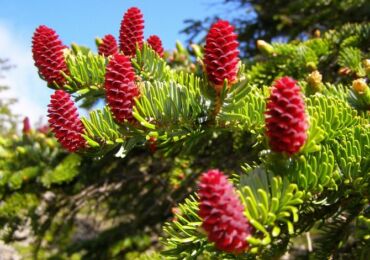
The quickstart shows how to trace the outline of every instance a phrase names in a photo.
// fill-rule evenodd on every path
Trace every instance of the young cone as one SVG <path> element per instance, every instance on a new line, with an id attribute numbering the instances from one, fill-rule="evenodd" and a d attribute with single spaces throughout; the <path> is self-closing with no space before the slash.
<path id="1" fill-rule="evenodd" d="M 275 81 L 267 105 L 267 110 L 265 113 L 266 131 L 271 149 L 276 152 L 285 153 L 289 155 L 297 153 L 304 144 L 307 138 L 307 133 L 308 125 L 305 110 L 305 106 L 300 87 L 296 83 L 296 81 L 289 77 L 284 77 Z"/>
<path id="2" fill-rule="evenodd" d="M 131 65 L 130 59 L 126 56 L 119 54 L 115 54 L 110 61 L 106 68 L 105 83 L 106 94 L 107 102 L 116 121 L 120 123 L 126 120 L 131 121 L 133 120 L 132 111 L 134 104 L 134 98 L 139 95 L 139 91 L 135 83 L 135 73 Z"/>
<path id="3" fill-rule="evenodd" d="M 67 66 L 65 61 L 63 52 L 66 47 L 59 38 L 59 37 L 53 29 L 46 27 L 48 26 L 41 25 L 35 30 L 32 41 L 32 48 L 33 58 L 41 76 L 50 84 L 56 83 L 60 86 L 63 86 L 65 82 L 65 79 L 61 72 L 62 71 L 67 74 L 68 72 Z"/>
<path id="4" fill-rule="evenodd" d="M 109 34 L 107 35 L 106 35 L 102 38 L 102 42 L 100 43 L 98 47 L 98 51 L 99 55 L 103 55 L 106 57 L 113 55 L 117 53 L 118 53 L 118 46 L 116 40 L 113 35 Z"/>
<path id="5" fill-rule="evenodd" d="M 148 43 L 157 54 L 161 57 L 163 57 L 164 53 L 164 49 L 163 48 L 161 39 L 156 35 L 151 35 L 147 40 Z"/>
<path id="6" fill-rule="evenodd" d="M 234 27 L 224 20 L 220 20 L 214 24 L 213 24 L 206 37 L 206 44 L 204 50 L 204 62 L 208 78 L 215 88 L 216 92 L 220 92 L 223 86 L 225 78 L 231 84 L 236 81 L 237 77 L 239 57 L 238 58 L 239 52 L 238 48 L 239 44 L 237 40 L 237 35 L 234 31 Z"/>
<path id="7" fill-rule="evenodd" d="M 210 170 L 202 174 L 199 184 L 199 195 L 200 199 L 199 210 L 199 214 L 203 221 L 202 226 L 208 234 L 208 239 L 215 244 L 218 249 L 226 252 L 238 254 L 244 252 L 249 246 L 246 239 L 252 232 L 252 227 L 243 214 L 244 208 L 239 199 L 232 185 L 221 171 L 214 169 L 215 170 Z"/>
<path id="8" fill-rule="evenodd" d="M 84 127 L 80 119 L 78 114 L 77 109 L 69 94 L 62 90 L 57 90 L 51 97 L 48 111 L 49 125 L 52 131 L 55 135 L 61 145 L 68 151 L 73 152 L 80 150 L 86 146 L 86 142 L 82 135 L 84 131 Z"/>
<path id="9" fill-rule="evenodd" d="M 28 134 L 31 130 L 30 122 L 28 117 L 25 117 L 23 120 L 23 128 L 22 130 L 23 134 Z"/>
<path id="10" fill-rule="evenodd" d="M 144 38 L 143 31 L 144 27 L 144 23 L 143 16 L 139 8 L 133 7 L 128 9 L 123 18 L 120 29 L 120 48 L 123 53 L 128 56 L 134 56 L 136 52 L 136 47 L 137 43 L 141 48 Z"/>

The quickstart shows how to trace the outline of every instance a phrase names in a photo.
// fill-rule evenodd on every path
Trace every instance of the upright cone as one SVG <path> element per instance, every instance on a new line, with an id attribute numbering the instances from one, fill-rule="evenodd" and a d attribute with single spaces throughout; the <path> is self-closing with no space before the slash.
<path id="1" fill-rule="evenodd" d="M 239 52 L 238 48 L 239 44 L 237 40 L 237 35 L 234 31 L 234 27 L 224 20 L 220 20 L 214 24 L 213 24 L 206 37 L 206 43 L 204 51 L 204 62 L 208 78 L 215 88 L 216 92 L 220 92 L 223 86 L 225 78 L 229 84 L 229 85 L 237 80 L 238 65 L 239 59 Z"/>
<path id="2" fill-rule="evenodd" d="M 265 113 L 266 131 L 271 149 L 276 152 L 284 153 L 291 155 L 297 153 L 304 144 L 307 138 L 308 123 L 305 111 L 305 106 L 300 87 L 296 83 L 296 81 L 289 77 L 283 77 L 282 79 L 276 80 L 272 88 L 271 94 L 267 103 L 267 110 Z"/>
<path id="3" fill-rule="evenodd" d="M 30 133 L 31 129 L 31 127 L 30 122 L 28 117 L 25 117 L 23 120 L 23 126 L 22 130 L 23 134 L 26 134 Z"/>
<path id="4" fill-rule="evenodd" d="M 147 40 L 148 43 L 157 54 L 161 57 L 163 57 L 164 53 L 164 49 L 163 48 L 161 39 L 156 35 L 151 35 Z"/>
<path id="5" fill-rule="evenodd" d="M 65 82 L 65 79 L 61 72 L 68 73 L 67 66 L 64 57 L 64 49 L 67 48 L 62 42 L 59 37 L 53 29 L 46 27 L 48 26 L 41 25 L 35 30 L 32 41 L 32 48 L 33 58 L 41 76 L 50 84 L 56 83 L 60 86 L 63 86 Z"/>
<path id="6" fill-rule="evenodd" d="M 102 38 L 101 42 L 98 47 L 98 52 L 100 55 L 104 55 L 106 57 L 113 55 L 117 53 L 118 53 L 118 46 L 116 40 L 113 35 L 109 34 L 107 35 L 106 35 Z"/>
<path id="7" fill-rule="evenodd" d="M 115 54 L 110 61 L 106 69 L 105 81 L 105 85 L 107 102 L 116 121 L 120 123 L 126 120 L 130 121 L 133 120 L 132 111 L 134 104 L 134 98 L 139 95 L 139 90 L 135 83 L 135 73 L 131 65 L 130 59 L 126 56 L 119 54 Z"/>
<path id="8" fill-rule="evenodd" d="M 59 142 L 67 151 L 74 152 L 80 150 L 86 146 L 86 142 L 82 135 L 84 132 L 84 127 L 79 117 L 76 107 L 69 94 L 62 90 L 57 90 L 51 97 L 48 111 L 49 125 L 52 131 Z"/>
<path id="9" fill-rule="evenodd" d="M 143 16 L 139 8 L 133 7 L 128 9 L 123 18 L 120 29 L 120 48 L 123 53 L 127 56 L 134 56 L 136 52 L 136 44 L 140 47 L 142 46 L 144 38 L 143 30 L 144 28 L 144 21 Z"/>
<path id="10" fill-rule="evenodd" d="M 249 246 L 246 240 L 252 233 L 252 227 L 248 222 L 244 215 L 244 208 L 239 199 L 232 185 L 221 171 L 214 169 L 215 170 L 210 170 L 202 174 L 199 184 L 199 195 L 200 199 L 199 210 L 199 214 L 203 221 L 202 226 L 207 233 L 210 241 L 215 243 L 215 245 L 218 249 L 226 252 L 238 254 L 244 252 Z"/>

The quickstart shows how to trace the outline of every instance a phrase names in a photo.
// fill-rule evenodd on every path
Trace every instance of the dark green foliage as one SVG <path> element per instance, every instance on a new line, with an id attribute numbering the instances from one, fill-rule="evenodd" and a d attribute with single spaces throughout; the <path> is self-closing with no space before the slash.
<path id="1" fill-rule="evenodd" d="M 257 57 L 246 70 L 244 75 L 248 82 L 234 85 L 223 101 L 223 105 L 217 118 L 220 123 L 236 131 L 241 130 L 249 132 L 255 142 L 253 149 L 259 151 L 258 156 L 246 159 L 248 174 L 232 175 L 239 187 L 246 210 L 245 214 L 256 230 L 255 234 L 247 239 L 252 246 L 247 257 L 279 257 L 286 251 L 289 240 L 309 230 L 321 219 L 325 228 L 320 228 L 320 240 L 312 245 L 318 248 L 317 257 L 356 255 L 363 258 L 368 250 L 364 239 L 355 236 L 351 229 L 368 201 L 368 191 L 370 166 L 368 161 L 369 147 L 369 129 L 368 112 L 356 111 L 361 101 L 353 98 L 353 90 L 350 90 L 352 81 L 357 77 L 365 77 L 363 61 L 368 55 L 368 43 L 363 43 L 369 39 L 369 23 L 360 25 L 346 25 L 339 31 L 330 31 L 321 38 L 316 38 L 305 41 L 296 41 L 286 44 L 272 44 L 273 51 Z M 307 112 L 309 116 L 308 140 L 299 154 L 290 158 L 264 151 L 263 124 L 264 103 L 269 91 L 265 87 L 270 85 L 274 79 L 284 75 L 289 75 L 299 79 L 306 95 Z M 173 256 L 180 255 L 184 258 L 191 258 L 195 255 L 201 255 L 206 258 L 214 253 L 214 248 L 203 240 L 207 238 L 200 228 L 201 222 L 194 213 L 197 209 L 195 202 L 189 200 L 180 206 L 181 212 L 176 216 L 175 221 L 168 223 L 165 229 L 168 237 L 164 242 L 166 249 L 163 254 Z M 309 73 L 315 70 L 321 72 L 323 77 L 321 90 L 312 91 L 308 78 Z M 285 188 L 292 187 L 287 193 L 276 192 L 273 187 Z M 337 71 L 342 67 L 349 68 L 350 74 L 342 75 Z M 349 205 L 346 201 L 357 201 L 355 205 Z M 278 182 L 278 178 L 282 178 L 282 184 L 270 184 Z M 219 257 L 228 258 L 220 252 Z M 362 216 L 362 224 L 366 223 Z"/>
<path id="2" fill-rule="evenodd" d="M 245 55 L 251 57 L 256 54 L 256 41 L 262 39 L 269 41 L 276 39 L 287 39 L 288 41 L 309 36 L 315 34 L 315 29 L 323 31 L 331 29 L 340 29 L 346 23 L 358 23 L 365 22 L 370 20 L 370 3 L 366 0 L 307 0 L 303 1 L 265 0 L 214 0 L 211 2 L 222 4 L 228 9 L 238 10 L 234 16 L 231 14 L 232 22 L 238 30 L 240 41 Z M 202 21 L 200 20 L 186 20 L 187 27 L 181 31 L 189 35 L 189 41 L 192 41 L 204 33 L 217 18 L 217 17 L 208 17 Z M 218 15 L 229 17 L 230 13 L 221 13 Z M 356 41 L 356 38 L 351 41 Z"/>

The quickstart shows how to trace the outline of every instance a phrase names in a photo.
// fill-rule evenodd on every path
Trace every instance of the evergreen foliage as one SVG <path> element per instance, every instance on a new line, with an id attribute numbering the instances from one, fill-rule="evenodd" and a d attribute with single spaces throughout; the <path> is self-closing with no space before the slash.
<path id="1" fill-rule="evenodd" d="M 256 46 L 256 41 L 262 39 L 269 42 L 278 39 L 286 39 L 289 41 L 297 39 L 302 39 L 312 36 L 316 36 L 320 37 L 320 31 L 326 31 L 332 29 L 336 29 L 349 37 L 349 33 L 342 30 L 342 26 L 347 23 L 355 24 L 370 21 L 370 3 L 366 0 L 316 0 L 294 1 L 275 0 L 271 1 L 265 0 L 212 0 L 214 4 L 223 5 L 226 10 L 231 9 L 236 10 L 235 14 L 231 12 L 219 14 L 223 16 L 227 15 L 232 18 L 232 23 L 236 26 L 241 44 L 242 48 L 242 52 L 245 56 L 252 57 L 258 53 Z M 185 21 L 187 25 L 182 32 L 188 35 L 189 42 L 193 42 L 199 39 L 208 29 L 211 24 L 218 19 L 218 14 L 201 20 L 189 19 Z M 353 34 L 345 43 L 357 41 L 355 34 Z M 349 26 L 351 31 L 355 28 L 353 26 Z"/>

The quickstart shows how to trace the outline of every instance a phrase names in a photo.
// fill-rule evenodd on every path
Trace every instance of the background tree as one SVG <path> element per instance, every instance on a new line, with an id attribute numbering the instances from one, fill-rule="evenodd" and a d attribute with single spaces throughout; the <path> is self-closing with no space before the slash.
<path id="1" fill-rule="evenodd" d="M 11 105 L 17 102 L 15 98 L 8 98 L 2 97 L 0 100 L 0 134 L 4 136 L 9 136 L 16 133 L 16 129 L 19 118 L 11 111 Z M 7 59 L 0 59 L 0 79 L 5 77 L 6 72 L 12 68 L 12 66 Z M 0 84 L 0 92 L 2 92 L 7 91 L 9 87 L 7 86 L 1 86 Z"/>
<path id="2" fill-rule="evenodd" d="M 276 0 L 214 0 L 213 3 L 221 3 L 224 7 L 230 10 L 227 14 L 221 14 L 231 18 L 232 24 L 236 26 L 242 48 L 242 55 L 251 57 L 257 53 L 256 46 L 256 41 L 261 39 L 270 42 L 276 40 L 290 41 L 296 39 L 304 39 L 311 35 L 318 35 L 321 31 L 325 31 L 329 29 L 338 29 L 343 25 L 347 23 L 357 23 L 368 22 L 370 19 L 370 2 L 366 0 L 308 0 L 304 1 L 296 0 L 292 1 Z M 189 25 L 181 31 L 189 35 L 189 43 L 203 35 L 207 31 L 209 27 L 219 17 L 215 16 L 206 18 L 202 21 L 189 19 L 184 22 Z M 237 12 L 237 17 L 232 16 L 233 10 Z"/>

